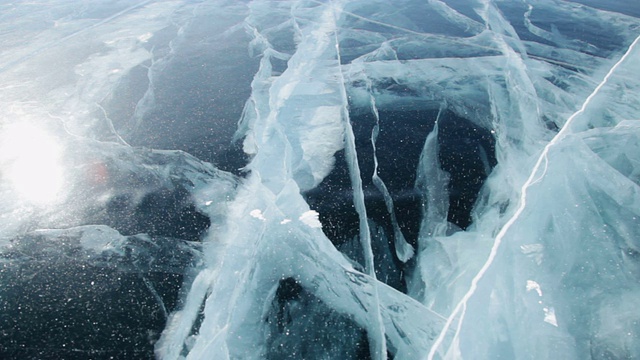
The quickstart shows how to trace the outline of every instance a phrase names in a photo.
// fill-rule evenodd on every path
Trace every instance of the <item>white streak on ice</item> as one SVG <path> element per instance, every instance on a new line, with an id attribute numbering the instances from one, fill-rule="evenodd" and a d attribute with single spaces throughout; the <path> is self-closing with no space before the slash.
<path id="1" fill-rule="evenodd" d="M 341 65 L 341 56 L 337 27 L 334 31 L 335 46 L 339 69 L 340 81 L 340 86 L 342 101 L 344 105 L 341 109 L 343 113 L 345 132 L 345 157 L 348 165 L 352 186 L 354 190 L 353 195 L 353 199 L 356 210 L 359 216 L 360 234 L 360 240 L 363 248 L 365 261 L 365 267 L 367 274 L 376 280 L 373 251 L 371 244 L 371 235 L 368 223 L 361 177 L 358 162 L 355 141 L 355 136 L 351 124 L 347 107 L 348 103 L 344 74 Z M 380 310 L 380 303 L 377 280 L 372 285 L 374 293 L 373 304 L 374 308 L 371 315 L 372 319 L 372 324 L 378 325 L 371 328 L 372 332 L 369 336 L 371 356 L 375 359 L 387 359 L 387 349 L 385 333 L 385 327 Z M 337 23 L 337 11 L 342 11 L 342 7 L 337 8 L 333 0 L 331 6 L 333 21 Z"/>

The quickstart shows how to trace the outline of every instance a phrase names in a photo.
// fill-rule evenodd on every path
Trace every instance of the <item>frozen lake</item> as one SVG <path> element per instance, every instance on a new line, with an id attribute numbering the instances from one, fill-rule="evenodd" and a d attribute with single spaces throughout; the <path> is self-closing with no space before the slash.
<path id="1" fill-rule="evenodd" d="M 49 1 L 0 2 L 0 358 L 11 359 L 628 359 L 640 357 L 640 165 L 640 3 L 634 0 L 508 0 L 152 1 Z"/>

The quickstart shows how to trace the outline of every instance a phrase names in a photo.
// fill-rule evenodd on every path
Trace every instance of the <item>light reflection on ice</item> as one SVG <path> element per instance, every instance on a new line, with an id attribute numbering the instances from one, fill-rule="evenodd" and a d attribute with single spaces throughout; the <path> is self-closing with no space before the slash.
<path id="1" fill-rule="evenodd" d="M 9 126 L 2 131 L 0 146 L 0 168 L 18 194 L 26 200 L 39 205 L 50 203 L 58 199 L 61 192 L 64 178 L 61 163 L 62 148 L 55 138 L 40 128 L 28 123 L 20 123 L 15 125 Z"/>

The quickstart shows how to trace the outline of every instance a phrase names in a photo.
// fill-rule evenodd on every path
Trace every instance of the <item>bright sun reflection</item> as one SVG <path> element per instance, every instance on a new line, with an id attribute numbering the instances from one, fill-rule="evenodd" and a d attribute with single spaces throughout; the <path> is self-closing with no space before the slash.
<path id="1" fill-rule="evenodd" d="M 33 125 L 25 123 L 21 123 L 4 128 L 0 137 L 0 156 L 4 178 L 9 181 L 21 198 L 40 205 L 52 202 L 58 198 L 63 184 L 63 172 L 60 164 L 61 154 L 61 148 L 56 139 L 43 130 Z"/>

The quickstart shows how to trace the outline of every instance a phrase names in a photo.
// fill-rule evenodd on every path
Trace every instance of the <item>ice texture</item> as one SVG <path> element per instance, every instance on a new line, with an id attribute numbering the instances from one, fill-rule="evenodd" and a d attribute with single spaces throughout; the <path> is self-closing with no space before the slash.
<path id="1" fill-rule="evenodd" d="M 176 239 L 143 234 L 124 236 L 112 228 L 102 225 L 87 225 L 64 229 L 43 229 L 26 233 L 12 239 L 10 245 L 2 248 L 0 279 L 0 305 L 4 310 L 0 319 L 0 327 L 5 334 L 2 352 L 6 358 L 70 358 L 127 358 L 146 357 L 153 349 L 153 342 L 158 339 L 169 313 L 178 308 L 181 284 L 196 269 L 203 268 L 201 244 Z M 52 342 L 59 346 L 51 347 Z"/>
<path id="2" fill-rule="evenodd" d="M 480 0 L 303 0 L 84 2 L 49 1 L 44 5 L 26 2 L 0 5 L 0 265 L 0 358 L 107 357 L 177 359 L 640 359 L 640 142 L 640 9 L 636 1 Z"/>

